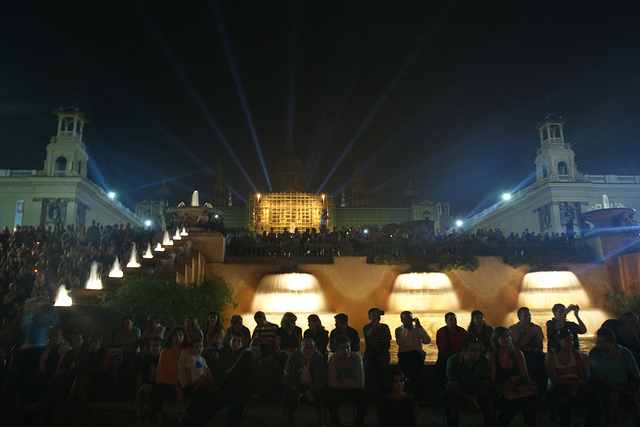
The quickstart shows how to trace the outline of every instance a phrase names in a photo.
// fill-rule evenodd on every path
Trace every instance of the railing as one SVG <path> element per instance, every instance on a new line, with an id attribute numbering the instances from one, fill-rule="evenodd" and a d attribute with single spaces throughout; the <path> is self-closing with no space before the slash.
<path id="1" fill-rule="evenodd" d="M 23 177 L 32 176 L 36 174 L 36 170 L 33 169 L 29 170 L 18 170 L 4 169 L 0 169 L 0 177 Z"/>

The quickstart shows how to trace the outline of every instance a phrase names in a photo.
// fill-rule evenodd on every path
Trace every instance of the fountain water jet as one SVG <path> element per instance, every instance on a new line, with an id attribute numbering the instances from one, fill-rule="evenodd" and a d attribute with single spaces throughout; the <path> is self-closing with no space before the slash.
<path id="1" fill-rule="evenodd" d="M 444 316 L 446 312 L 455 311 L 461 325 L 462 318 L 466 321 L 465 315 L 471 315 L 466 311 L 460 311 L 460 304 L 451 282 L 445 274 L 434 272 L 424 272 L 422 273 L 405 273 L 397 276 L 392 287 L 388 302 L 389 315 L 384 318 L 392 330 L 401 325 L 399 314 L 403 311 L 411 311 L 414 316 L 420 318 L 421 324 L 434 339 L 436 330 L 445 325 Z"/>
<path id="2" fill-rule="evenodd" d="M 580 306 L 579 315 L 587 327 L 587 336 L 593 336 L 607 317 L 606 313 L 602 310 L 594 308 L 592 303 L 584 288 L 574 273 L 567 271 L 528 272 L 524 277 L 518 303 L 519 307 L 525 306 L 529 308 L 532 314 L 532 322 L 542 327 L 546 334 L 546 322 L 553 317 L 551 310 L 554 305 L 560 303 L 565 305 L 576 304 Z M 517 322 L 517 315 L 513 314 L 512 319 L 513 323 Z M 568 320 L 574 321 L 570 313 Z"/>
<path id="3" fill-rule="evenodd" d="M 174 236 L 173 237 L 174 242 L 176 240 L 180 240 L 183 238 L 180 235 L 179 229 L 180 228 L 176 227 L 176 231 Z"/>
<path id="4" fill-rule="evenodd" d="M 251 329 L 254 324 L 253 315 L 256 311 L 262 311 L 266 313 L 271 322 L 278 323 L 285 312 L 294 312 L 298 317 L 298 322 L 304 322 L 300 326 L 304 327 L 307 315 L 314 313 L 319 315 L 324 325 L 331 325 L 333 321 L 333 314 L 327 312 L 325 298 L 319 283 L 313 275 L 306 273 L 278 273 L 265 275 L 259 283 L 251 308 L 252 312 L 243 316 L 244 324 Z"/>
<path id="5" fill-rule="evenodd" d="M 198 205 L 199 207 L 199 194 L 198 190 L 195 190 L 192 195 L 191 206 L 197 207 Z"/>
<path id="6" fill-rule="evenodd" d="M 130 259 L 126 267 L 129 268 L 138 268 L 142 265 L 138 263 L 137 256 L 137 249 L 135 243 L 133 243 L 132 246 L 131 254 Z"/>
<path id="7" fill-rule="evenodd" d="M 185 226 L 183 226 L 181 232 L 180 231 L 180 236 L 183 237 L 188 236 L 188 232 L 186 230 Z"/>
<path id="8" fill-rule="evenodd" d="M 72 299 L 69 295 L 65 285 L 61 285 L 59 288 L 54 306 L 59 307 L 63 307 L 63 306 L 67 307 L 72 305 Z"/>
<path id="9" fill-rule="evenodd" d="M 169 235 L 168 231 L 164 231 L 162 245 L 171 246 L 174 244 Z"/>
<path id="10" fill-rule="evenodd" d="M 154 251 L 159 252 L 164 252 L 165 250 L 162 246 L 162 244 L 158 242 L 155 248 L 154 247 Z M 172 241 L 171 243 L 173 243 Z"/>
<path id="11" fill-rule="evenodd" d="M 123 272 L 121 269 L 121 267 L 118 256 L 116 256 L 114 263 L 110 272 L 108 276 L 112 278 L 122 278 L 123 276 Z"/>
<path id="12" fill-rule="evenodd" d="M 86 289 L 99 290 L 103 289 L 102 283 L 99 275 L 98 274 L 98 266 L 96 261 L 93 261 L 91 265 L 89 278 L 86 284 Z"/>
<path id="13" fill-rule="evenodd" d="M 153 257 L 153 255 L 151 247 L 151 243 L 148 243 L 147 249 L 143 255 L 143 258 L 148 259 L 152 259 Z"/>

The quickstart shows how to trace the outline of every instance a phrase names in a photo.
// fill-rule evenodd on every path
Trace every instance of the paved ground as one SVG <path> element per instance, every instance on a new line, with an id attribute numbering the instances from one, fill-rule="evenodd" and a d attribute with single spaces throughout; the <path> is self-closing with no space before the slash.
<path id="1" fill-rule="evenodd" d="M 131 398 L 119 395 L 90 404 L 89 418 L 82 421 L 79 413 L 74 413 L 58 425 L 65 426 L 83 425 L 88 427 L 119 426 L 133 426 L 135 419 Z M 241 426 L 246 427 L 277 427 L 285 425 L 280 399 L 265 399 L 250 402 L 244 411 Z M 418 425 L 428 427 L 445 425 L 441 400 L 431 399 L 424 402 L 419 402 L 419 412 Z M 17 415 L 1 417 L 0 426 L 37 426 L 41 427 L 46 425 L 32 414 L 25 413 Z M 305 405 L 294 414 L 294 421 L 296 426 L 307 427 L 318 426 L 319 422 L 312 407 Z M 166 402 L 165 409 L 167 426 L 177 426 L 177 418 L 186 407 L 186 402 Z M 465 410 L 461 413 L 460 426 L 479 427 L 483 426 L 481 414 Z M 551 415 L 547 406 L 542 402 L 537 402 L 537 426 L 552 426 Z M 353 426 L 354 408 L 345 404 L 341 409 L 341 417 L 345 426 Z M 371 405 L 366 418 L 366 425 L 372 427 L 378 424 L 377 407 Z M 206 426 L 226 426 L 226 410 L 222 410 Z M 585 406 L 574 409 L 573 425 L 582 425 L 586 411 Z M 629 413 L 625 412 L 619 423 L 620 426 L 632 425 Z M 525 426 L 519 414 L 510 426 Z"/>

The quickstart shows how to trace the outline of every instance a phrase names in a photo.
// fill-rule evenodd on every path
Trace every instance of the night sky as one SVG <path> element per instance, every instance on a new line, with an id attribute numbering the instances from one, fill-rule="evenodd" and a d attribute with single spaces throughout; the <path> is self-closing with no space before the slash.
<path id="1" fill-rule="evenodd" d="M 411 177 L 421 198 L 434 201 L 448 196 L 453 214 L 462 218 L 490 205 L 503 193 L 530 183 L 535 170 L 534 161 L 539 142 L 536 123 L 549 113 L 566 118 L 565 137 L 575 151 L 579 172 L 594 174 L 640 174 L 640 2 L 636 1 L 349 1 L 241 1 L 210 2 L 174 1 L 3 2 L 0 14 L 0 145 L 0 168 L 41 169 L 47 143 L 58 127 L 53 109 L 76 104 L 90 120 L 83 137 L 91 158 L 91 179 L 112 191 L 128 206 L 155 193 L 165 175 L 172 193 L 171 203 L 188 202 L 194 188 L 205 195 L 213 182 L 215 161 L 220 158 L 236 202 L 255 191 L 269 191 L 263 163 L 273 183 L 277 161 L 290 137 L 308 173 L 308 191 L 338 193 L 349 183 L 359 159 L 372 206 L 400 206 L 400 197 Z"/>

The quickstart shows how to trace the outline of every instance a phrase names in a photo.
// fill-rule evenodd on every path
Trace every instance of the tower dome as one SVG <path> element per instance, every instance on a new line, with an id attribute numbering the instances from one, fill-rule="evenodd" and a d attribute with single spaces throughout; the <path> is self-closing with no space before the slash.
<path id="1" fill-rule="evenodd" d="M 286 145 L 285 153 L 278 162 L 276 168 L 276 174 L 274 186 L 274 192 L 302 192 L 306 191 L 306 174 L 301 160 L 295 155 L 293 143 L 290 139 Z"/>

